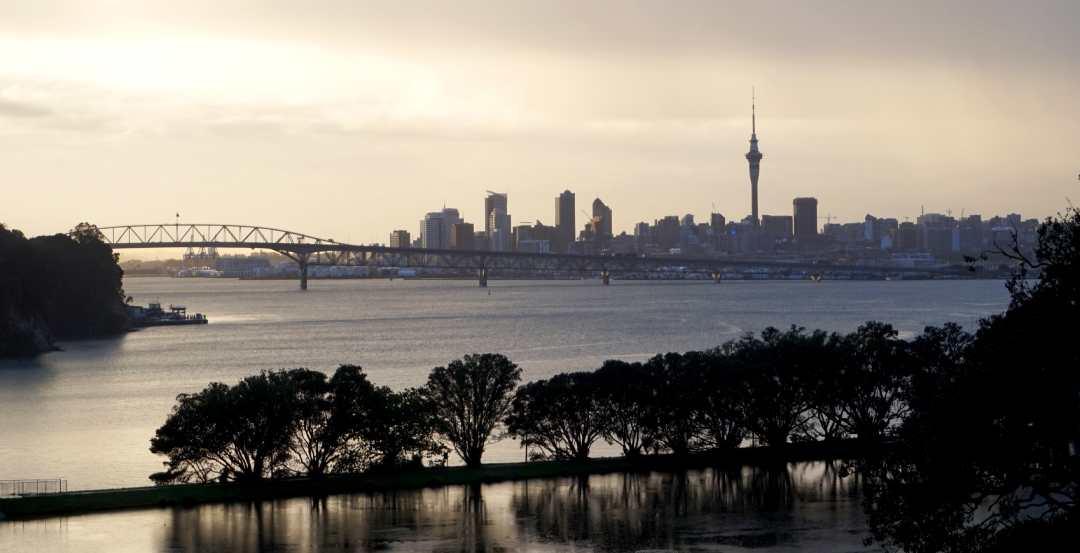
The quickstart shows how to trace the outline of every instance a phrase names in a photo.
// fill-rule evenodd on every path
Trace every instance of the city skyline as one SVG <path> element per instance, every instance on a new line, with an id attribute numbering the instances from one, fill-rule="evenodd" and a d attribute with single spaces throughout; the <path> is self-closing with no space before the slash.
<path id="1" fill-rule="evenodd" d="M 454 206 L 479 229 L 486 226 L 478 208 L 485 189 L 513 196 L 513 220 L 554 223 L 550 198 L 567 188 L 579 196 L 578 211 L 599 197 L 618 214 L 614 234 L 669 214 L 692 214 L 705 221 L 714 209 L 733 222 L 749 214 L 745 157 L 752 85 L 762 109 L 769 158 L 760 182 L 760 214 L 790 215 L 793 197 L 816 197 L 820 216 L 856 222 L 866 214 L 914 219 L 920 211 L 1051 216 L 1075 190 L 1080 115 L 1072 99 L 1080 56 L 1068 24 L 1080 15 L 1072 2 L 1043 2 L 1034 10 L 1005 3 L 923 4 L 917 18 L 906 7 L 762 4 L 771 25 L 745 30 L 722 3 L 649 4 L 615 11 L 606 6 L 459 3 L 419 10 L 417 6 L 337 3 L 301 13 L 285 4 L 265 3 L 243 9 L 196 3 L 182 15 L 162 4 L 117 2 L 91 13 L 45 2 L 33 11 L 0 2 L 0 42 L 23 55 L 0 60 L 0 142 L 7 186 L 0 220 L 29 234 L 61 233 L 82 220 L 102 225 L 180 220 L 273 225 L 353 243 L 386 242 L 392 229 L 416 230 L 414 221 L 441 205 Z"/>

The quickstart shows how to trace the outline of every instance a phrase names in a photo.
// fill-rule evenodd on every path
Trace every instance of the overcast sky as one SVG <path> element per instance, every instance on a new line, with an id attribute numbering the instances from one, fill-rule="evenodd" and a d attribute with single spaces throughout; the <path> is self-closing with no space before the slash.
<path id="1" fill-rule="evenodd" d="M 351 242 L 385 242 L 394 227 L 416 232 L 422 214 L 448 205 L 481 225 L 484 190 L 507 192 L 513 222 L 554 222 L 554 197 L 566 187 L 575 192 L 580 209 L 599 196 L 613 209 L 616 232 L 670 214 L 706 216 L 713 208 L 734 220 L 750 212 L 747 167 L 751 86 L 757 88 L 762 213 L 789 215 L 793 196 L 817 196 L 820 214 L 853 221 L 866 215 L 912 217 L 925 210 L 1045 217 L 1080 197 L 1080 1 L 865 2 L 522 0 L 423 2 L 305 1 L 133 1 L 73 2 L 0 0 L 0 221 L 33 235 L 67 230 L 81 220 L 103 225 L 180 221 L 259 224 Z"/>

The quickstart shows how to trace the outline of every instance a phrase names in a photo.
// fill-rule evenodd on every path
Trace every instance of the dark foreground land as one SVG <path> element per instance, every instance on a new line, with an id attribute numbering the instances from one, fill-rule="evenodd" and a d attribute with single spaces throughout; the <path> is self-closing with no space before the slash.
<path id="1" fill-rule="evenodd" d="M 262 500 L 350 493 L 381 492 L 432 487 L 623 472 L 671 471 L 706 467 L 781 464 L 800 461 L 834 459 L 852 459 L 867 454 L 866 447 L 855 440 L 829 443 L 819 442 L 787 445 L 781 448 L 757 447 L 721 452 L 699 453 L 680 457 L 668 455 L 590 459 L 582 462 L 560 461 L 491 464 L 478 467 L 441 467 L 379 473 L 329 476 L 321 478 L 297 478 L 244 482 L 169 485 L 107 490 L 93 490 L 0 499 L 0 520 L 20 519 L 81 514 L 100 511 Z"/>

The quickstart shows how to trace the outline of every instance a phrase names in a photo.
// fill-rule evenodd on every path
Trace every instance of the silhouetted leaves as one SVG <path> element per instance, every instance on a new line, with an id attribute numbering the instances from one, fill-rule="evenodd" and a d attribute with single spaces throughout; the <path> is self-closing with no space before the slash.
<path id="1" fill-rule="evenodd" d="M 479 466 L 486 445 L 496 427 L 509 412 L 513 392 L 521 376 L 521 369 L 504 356 L 497 354 L 467 354 L 463 359 L 453 361 L 446 367 L 437 367 L 431 371 L 424 393 L 435 412 L 439 431 L 468 466 Z"/>

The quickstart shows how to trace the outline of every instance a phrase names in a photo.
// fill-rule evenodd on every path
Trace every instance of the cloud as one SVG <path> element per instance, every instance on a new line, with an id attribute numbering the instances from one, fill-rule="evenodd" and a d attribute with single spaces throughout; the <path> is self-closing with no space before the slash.
<path id="1" fill-rule="evenodd" d="M 0 97 L 0 117 L 27 118 L 38 118 L 51 116 L 53 111 L 43 106 L 36 105 L 32 103 L 10 100 Z"/>

